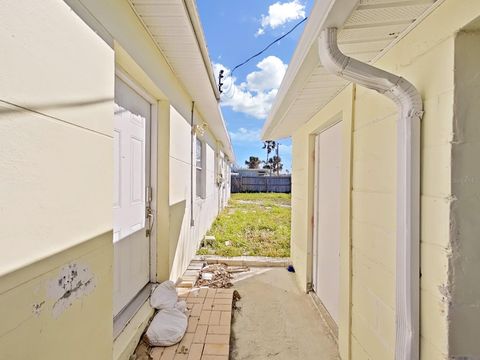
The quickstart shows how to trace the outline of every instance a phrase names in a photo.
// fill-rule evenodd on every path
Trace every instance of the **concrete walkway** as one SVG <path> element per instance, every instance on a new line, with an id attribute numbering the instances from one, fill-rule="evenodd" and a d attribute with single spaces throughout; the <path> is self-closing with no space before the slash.
<path id="1" fill-rule="evenodd" d="M 269 359 L 284 360 L 328 360 L 339 359 L 336 344 L 308 295 L 301 292 L 296 285 L 294 275 L 283 268 L 252 269 L 252 275 L 242 276 L 235 282 L 234 287 L 240 294 L 242 298 L 236 305 L 242 309 L 235 311 L 232 327 L 231 350 L 230 360 L 264 360 Z"/>

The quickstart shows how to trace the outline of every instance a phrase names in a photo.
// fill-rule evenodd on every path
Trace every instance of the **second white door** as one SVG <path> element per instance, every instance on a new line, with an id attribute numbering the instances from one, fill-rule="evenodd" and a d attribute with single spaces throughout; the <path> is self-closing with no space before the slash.
<path id="1" fill-rule="evenodd" d="M 340 230 L 341 194 L 342 130 L 342 123 L 339 122 L 321 133 L 316 138 L 316 157 L 315 210 L 316 214 L 315 218 L 313 272 L 313 288 L 334 321 L 338 324 L 339 298 L 340 244 L 341 228 Z"/>

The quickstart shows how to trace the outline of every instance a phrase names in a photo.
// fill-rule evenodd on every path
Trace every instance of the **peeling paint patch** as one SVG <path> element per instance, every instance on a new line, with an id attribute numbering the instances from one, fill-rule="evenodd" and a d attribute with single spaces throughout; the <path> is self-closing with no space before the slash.
<path id="1" fill-rule="evenodd" d="M 42 303 L 33 304 L 32 308 L 32 312 L 35 316 L 39 317 L 43 306 L 45 303 L 45 301 L 40 302 Z"/>
<path id="2" fill-rule="evenodd" d="M 77 263 L 71 263 L 61 269 L 57 277 L 49 281 L 47 293 L 50 298 L 54 300 L 54 303 L 52 307 L 52 313 L 54 318 L 57 318 L 64 312 L 77 300 L 91 293 L 95 288 L 95 278 L 94 276 L 88 267 Z"/>

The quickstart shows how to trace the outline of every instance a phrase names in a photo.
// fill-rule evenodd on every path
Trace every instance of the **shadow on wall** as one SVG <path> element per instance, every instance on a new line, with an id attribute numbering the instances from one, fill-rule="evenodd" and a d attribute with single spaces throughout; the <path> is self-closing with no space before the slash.
<path id="1" fill-rule="evenodd" d="M 82 107 L 107 103 L 111 103 L 115 100 L 112 98 L 98 98 L 96 99 L 90 99 L 59 103 L 43 104 L 20 104 L 22 105 L 14 104 L 0 99 L 0 101 L 6 103 L 15 107 L 16 108 L 4 108 L 0 109 L 0 114 L 4 114 L 13 113 L 18 111 L 18 109 L 23 109 L 29 111 L 37 112 L 42 113 L 48 110 L 55 109 L 59 109 L 77 107 Z"/>
<path id="2" fill-rule="evenodd" d="M 178 258 L 183 258 L 185 250 L 184 245 L 178 250 L 178 245 L 184 223 L 185 217 L 186 203 L 186 199 L 179 202 L 170 206 L 170 212 L 169 225 L 170 229 L 169 240 L 169 265 L 170 273 L 174 274 L 175 272 L 173 268 L 174 264 L 179 262 Z M 175 281 L 177 279 L 171 279 Z"/>

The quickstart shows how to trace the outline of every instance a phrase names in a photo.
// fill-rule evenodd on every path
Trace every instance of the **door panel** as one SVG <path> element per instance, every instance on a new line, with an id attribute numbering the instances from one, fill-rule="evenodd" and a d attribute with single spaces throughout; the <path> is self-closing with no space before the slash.
<path id="1" fill-rule="evenodd" d="M 341 121 L 318 135 L 316 141 L 316 200 L 316 221 L 314 243 L 314 251 L 313 282 L 314 290 L 333 319 L 337 324 L 339 301 L 340 243 L 341 230 L 340 226 L 341 206 L 341 179 L 342 141 L 341 134 L 342 124 Z"/>
<path id="2" fill-rule="evenodd" d="M 123 81 L 116 76 L 115 87 L 114 133 L 114 202 L 113 206 L 114 240 L 114 315 L 118 314 L 138 293 L 149 282 L 149 262 L 150 244 L 149 239 L 146 235 L 146 207 L 145 190 L 149 183 L 150 168 L 148 135 L 151 116 L 151 104 L 138 94 Z"/>

